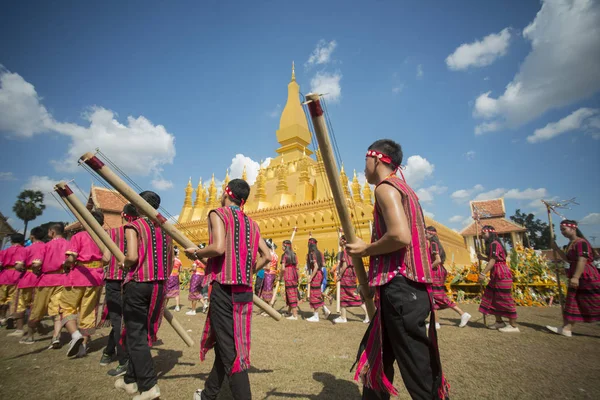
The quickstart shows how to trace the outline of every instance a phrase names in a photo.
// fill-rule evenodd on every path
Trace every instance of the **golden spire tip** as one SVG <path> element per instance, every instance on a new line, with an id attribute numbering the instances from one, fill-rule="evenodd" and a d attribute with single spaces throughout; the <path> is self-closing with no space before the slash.
<path id="1" fill-rule="evenodd" d="M 291 81 L 295 81 L 296 80 L 295 75 L 295 65 L 293 60 L 292 65 L 292 76 Z"/>

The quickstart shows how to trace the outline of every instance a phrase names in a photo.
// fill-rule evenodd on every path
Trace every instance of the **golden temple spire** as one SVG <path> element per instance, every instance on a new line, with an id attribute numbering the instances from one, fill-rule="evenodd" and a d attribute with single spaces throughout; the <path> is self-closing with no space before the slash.
<path id="1" fill-rule="evenodd" d="M 296 81 L 295 74 L 295 65 L 293 60 L 292 65 L 292 74 L 291 81 L 294 82 Z"/>
<path id="2" fill-rule="evenodd" d="M 357 177 L 356 170 L 354 170 L 354 174 L 352 184 L 352 191 L 353 199 L 355 203 L 360 203 L 362 202 L 361 191 L 361 186 L 359 182 Z"/>
<path id="3" fill-rule="evenodd" d="M 368 182 L 365 181 L 365 182 L 362 193 L 363 197 L 363 203 L 371 205 L 372 203 L 372 193 L 371 188 Z"/>
<path id="4" fill-rule="evenodd" d="M 346 198 L 351 198 L 351 196 L 349 188 L 349 180 L 345 172 L 344 167 L 342 162 L 342 164 L 340 174 L 340 179 L 342 186 L 343 191 Z"/>
<path id="5" fill-rule="evenodd" d="M 185 194 L 184 207 L 191 207 L 192 205 L 192 196 L 193 190 L 191 180 L 191 176 L 185 189 Z"/>
<path id="6" fill-rule="evenodd" d="M 247 170 L 246 165 L 244 165 L 241 179 L 245 181 L 249 180 L 247 178 Z"/>
<path id="7" fill-rule="evenodd" d="M 258 175 L 256 181 L 256 193 L 255 198 L 258 202 L 267 200 L 266 199 L 265 182 L 266 181 L 263 166 L 262 168 L 263 160 L 261 160 Z"/>
<path id="8" fill-rule="evenodd" d="M 283 162 L 283 158 L 280 165 L 277 169 L 277 178 L 276 193 L 287 193 L 288 189 L 287 180 L 288 171 L 287 167 Z"/>
<path id="9" fill-rule="evenodd" d="M 193 208 L 204 206 L 206 194 L 202 185 L 202 178 L 200 178 L 196 190 L 196 197 Z"/>
<path id="10" fill-rule="evenodd" d="M 209 186 L 208 193 L 208 205 L 212 207 L 214 205 L 217 203 L 217 190 L 215 182 L 214 173 L 213 173 L 211 181 Z"/>
<path id="11" fill-rule="evenodd" d="M 223 182 L 222 188 L 222 192 L 224 192 L 230 180 L 229 174 L 229 170 L 227 168 L 225 178 Z"/>

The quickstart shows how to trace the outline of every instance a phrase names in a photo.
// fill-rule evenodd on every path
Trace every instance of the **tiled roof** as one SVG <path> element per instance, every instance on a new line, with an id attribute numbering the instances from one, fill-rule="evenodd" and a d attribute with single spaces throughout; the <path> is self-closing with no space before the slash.
<path id="1" fill-rule="evenodd" d="M 497 217 L 505 217 L 505 212 L 504 201 L 501 197 L 500 199 L 496 199 L 479 201 L 470 201 L 471 212 L 473 216 L 475 213 L 474 207 L 478 209 L 481 214 L 489 214 L 486 216 L 481 216 L 481 219 Z"/>
<path id="2" fill-rule="evenodd" d="M 100 209 L 104 212 L 111 211 L 120 213 L 123 209 L 124 205 L 129 202 L 120 194 L 116 191 L 100 187 L 92 186 L 91 193 L 91 198 L 95 207 Z M 89 200 L 88 202 L 88 208 L 90 208 Z"/>
<path id="3" fill-rule="evenodd" d="M 498 234 L 503 234 L 513 232 L 525 232 L 526 228 L 508 220 L 504 218 L 499 217 L 491 218 L 482 219 L 480 226 L 475 227 L 477 223 L 473 222 L 459 233 L 464 236 L 474 236 L 477 234 L 477 230 L 479 230 L 479 234 L 481 234 L 481 226 L 485 225 L 489 225 L 493 226 Z"/>

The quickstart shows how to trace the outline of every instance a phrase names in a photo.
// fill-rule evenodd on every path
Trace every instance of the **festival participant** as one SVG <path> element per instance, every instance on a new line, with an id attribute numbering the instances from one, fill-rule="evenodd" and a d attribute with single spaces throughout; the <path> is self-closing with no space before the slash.
<path id="1" fill-rule="evenodd" d="M 516 305 L 511 293 L 513 282 L 511 270 L 506 263 L 506 251 L 497 234 L 494 227 L 487 225 L 482 227 L 482 235 L 486 243 L 488 255 L 478 254 L 478 258 L 488 262 L 485 268 L 481 273 L 479 277 L 480 281 L 485 280 L 487 273 L 490 272 L 490 280 L 483 294 L 479 310 L 483 314 L 495 316 L 496 322 L 487 328 L 492 329 L 496 329 L 504 333 L 518 333 L 520 331 L 516 323 L 517 318 Z M 509 325 L 504 324 L 503 317 L 509 318 Z"/>
<path id="2" fill-rule="evenodd" d="M 45 244 L 42 240 L 46 237 L 47 232 L 40 227 L 34 227 L 30 233 L 31 244 L 25 248 L 26 255 L 24 260 L 16 264 L 15 269 L 24 273 L 18 283 L 17 299 L 13 308 L 16 312 L 12 315 L 16 322 L 16 331 L 7 336 L 21 337 L 20 343 L 25 344 L 34 344 L 33 337 L 28 335 L 24 336 L 24 317 L 26 310 L 31 307 L 33 300 L 33 294 L 38 278 L 38 276 L 33 272 L 33 268 L 39 269 L 43 256 Z"/>
<path id="3" fill-rule="evenodd" d="M 347 242 L 346 238 L 343 234 L 339 240 L 342 251 L 338 255 L 338 279 L 340 282 L 340 287 L 341 291 L 340 296 L 340 316 L 332 321 L 335 323 L 347 323 L 347 307 L 360 307 L 365 313 L 364 323 L 368 323 L 370 322 L 365 305 L 357 291 L 357 279 L 352 260 L 348 255 L 345 246 Z"/>
<path id="4" fill-rule="evenodd" d="M 600 273 L 593 263 L 594 259 L 594 249 L 579 229 L 576 221 L 570 220 L 563 220 L 560 225 L 560 231 L 569 241 L 566 251 L 562 251 L 555 242 L 551 245 L 563 260 L 571 264 L 566 275 L 569 279 L 565 306 L 563 312 L 563 327 L 546 326 L 551 332 L 568 337 L 572 337 L 572 330 L 574 325 L 581 322 L 590 323 L 600 321 Z"/>
<path id="5" fill-rule="evenodd" d="M 436 228 L 429 225 L 426 229 L 426 234 L 430 247 L 430 254 L 433 280 L 432 289 L 434 300 L 433 309 L 437 310 L 449 308 L 458 313 L 461 317 L 459 327 L 464 327 L 472 316 L 460 309 L 453 301 L 449 299 L 446 293 L 445 284 L 448 273 L 443 264 L 446 258 L 446 254 L 437 234 Z M 440 329 L 438 313 L 434 313 L 435 317 L 435 328 Z M 425 325 L 428 329 L 429 324 Z"/>
<path id="6" fill-rule="evenodd" d="M 194 271 L 190 280 L 190 284 L 188 300 L 191 301 L 191 310 L 185 313 L 188 315 L 196 315 L 197 303 L 199 301 L 203 304 L 203 308 L 202 312 L 204 313 L 208 310 L 208 305 L 204 298 L 205 296 L 205 289 L 206 285 L 204 285 L 206 264 L 202 260 L 198 259 L 193 262 Z M 207 246 L 203 243 L 197 247 L 201 249 Z"/>
<path id="7" fill-rule="evenodd" d="M 274 295 L 273 291 L 275 282 L 278 276 L 278 257 L 275 251 L 276 246 L 272 241 L 272 239 L 266 239 L 265 242 L 268 247 L 270 251 L 270 262 L 268 268 L 265 268 L 264 277 L 261 290 L 259 296 L 261 298 L 267 303 L 270 303 Z M 260 315 L 266 316 L 268 315 L 264 312 Z"/>
<path id="8" fill-rule="evenodd" d="M 88 232 L 82 230 L 71 237 L 68 248 L 66 252 L 65 269 L 69 271 L 65 278 L 64 289 L 60 298 L 60 305 L 61 321 L 71 336 L 71 341 L 68 349 L 67 356 L 84 357 L 87 353 L 87 345 L 96 327 L 96 313 L 104 283 L 103 255 L 102 251 L 96 244 Z M 91 214 L 101 226 L 104 222 L 104 214 L 99 210 L 92 210 Z"/>
<path id="9" fill-rule="evenodd" d="M 14 329 L 14 321 L 13 316 L 9 312 L 11 304 L 15 304 L 18 283 L 23 273 L 20 271 L 16 270 L 16 265 L 25 261 L 26 257 L 26 251 L 24 245 L 24 235 L 17 233 L 10 235 L 11 246 L 5 250 L 2 256 L 2 270 L 0 273 L 0 326 L 6 325 L 7 329 Z"/>
<path id="10" fill-rule="evenodd" d="M 346 245 L 350 256 L 370 257 L 369 276 L 369 285 L 375 289 L 375 303 L 377 311 L 361 343 L 357 360 L 358 366 L 355 379 L 361 378 L 364 384 L 363 399 L 390 399 L 390 394 L 398 395 L 393 385 L 394 370 L 393 365 L 396 359 L 407 390 L 413 399 L 448 399 L 448 386 L 442 373 L 435 329 L 425 330 L 425 321 L 432 310 L 430 294 L 432 278 L 425 233 L 424 217 L 416 194 L 405 182 L 395 175 L 403 159 L 401 146 L 394 141 L 385 139 L 376 141 L 369 147 L 365 162 L 365 175 L 368 183 L 376 185 L 375 192 L 374 218 L 371 243 L 367 244 L 360 239 Z"/>
<path id="11" fill-rule="evenodd" d="M 296 254 L 293 250 L 292 243 L 289 239 L 283 242 L 283 248 L 284 252 L 281 258 L 281 264 L 283 267 L 283 273 L 285 288 L 285 297 L 288 308 L 289 317 L 286 318 L 289 320 L 298 320 L 298 299 L 299 295 L 298 288 L 298 280 L 297 259 Z"/>
<path id="12" fill-rule="evenodd" d="M 327 319 L 332 312 L 325 306 L 323 298 L 322 281 L 323 283 L 323 267 L 325 263 L 323 255 L 319 250 L 317 246 L 317 240 L 313 238 L 310 238 L 308 248 L 309 252 L 307 256 L 307 265 L 310 266 L 310 274 L 309 278 L 310 286 L 309 301 L 310 305 L 313 310 L 313 316 L 307 319 L 308 322 L 319 322 L 318 310 L 322 307 L 325 318 Z"/>
<path id="13" fill-rule="evenodd" d="M 55 223 L 49 227 L 48 234 L 50 241 L 44 245 L 41 261 L 41 266 L 39 269 L 34 266 L 34 272 L 40 273 L 37 280 L 33 303 L 28 322 L 28 336 L 33 343 L 34 334 L 38 329 L 41 320 L 46 314 L 54 320 L 54 329 L 52 338 L 50 348 L 56 349 L 60 348 L 60 332 L 62 328 L 62 324 L 59 311 L 61 294 L 65 283 L 66 277 L 63 267 L 65 260 L 65 255 L 69 247 L 69 242 L 64 237 L 64 223 Z"/>
<path id="14" fill-rule="evenodd" d="M 213 367 L 203 389 L 199 389 L 194 393 L 193 400 L 212 400 L 217 398 L 226 374 L 234 399 L 252 399 L 248 373 L 250 362 L 251 324 L 253 302 L 252 279 L 253 268 L 263 268 L 270 260 L 270 250 L 260 236 L 258 225 L 244 213 L 243 207 L 250 193 L 250 186 L 242 179 L 232 179 L 224 190 L 221 200 L 221 207 L 210 211 L 208 215 L 209 243 L 204 249 L 188 248 L 186 252 L 190 258 L 209 258 L 206 273 L 206 281 L 212 284 L 209 309 L 201 341 L 200 357 L 203 361 L 210 348 L 215 347 L 215 359 Z"/>
<path id="15" fill-rule="evenodd" d="M 150 349 L 160 326 L 165 302 L 165 282 L 169 276 L 173 267 L 173 257 L 174 251 L 172 239 L 166 235 L 159 225 L 148 218 L 143 216 L 125 226 L 127 250 L 123 267 L 129 269 L 124 280 L 123 291 L 123 313 L 125 328 L 125 342 L 129 358 L 127 373 L 115 381 L 115 387 L 131 394 L 141 392 L 133 400 L 148 400 L 160 398 L 160 391 Z M 160 196 L 152 191 L 143 191 L 139 195 L 156 210 L 160 205 Z"/>
<path id="16" fill-rule="evenodd" d="M 174 252 L 174 256 L 175 254 L 172 270 L 166 284 L 166 298 L 167 304 L 171 298 L 175 298 L 176 305 L 173 311 L 180 312 L 180 281 L 179 277 L 180 271 L 182 264 L 178 257 L 179 253 L 179 249 L 175 247 Z"/>
<path id="17" fill-rule="evenodd" d="M 125 347 L 121 341 L 123 310 L 122 287 L 124 276 L 124 271 L 119 265 L 118 261 L 107 247 L 104 254 L 104 260 L 109 260 L 105 275 L 105 307 L 103 320 L 107 318 L 111 324 L 111 330 L 107 345 L 101 357 L 100 364 L 104 366 L 110 364 L 116 356 L 118 363 L 117 367 L 106 372 L 110 376 L 121 376 L 126 373 L 129 356 Z M 110 229 L 109 232 L 110 237 L 123 253 L 127 255 L 127 249 L 125 237 L 125 225 L 119 227 Z M 126 204 L 121 213 L 121 224 L 131 223 L 139 217 L 137 209 L 131 204 Z"/>

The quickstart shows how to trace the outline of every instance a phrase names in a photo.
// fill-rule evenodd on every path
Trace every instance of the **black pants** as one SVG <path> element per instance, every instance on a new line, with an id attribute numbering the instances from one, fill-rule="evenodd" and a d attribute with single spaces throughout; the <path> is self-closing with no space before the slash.
<path id="1" fill-rule="evenodd" d="M 127 371 L 124 379 L 127 384 L 137 382 L 139 392 L 143 392 L 149 390 L 157 383 L 157 377 L 154 368 L 152 357 L 148 343 L 148 315 L 154 289 L 158 290 L 158 298 L 164 298 L 164 282 L 136 282 L 132 281 L 123 286 L 123 313 L 126 330 L 126 345 L 130 360 Z M 154 310 L 157 312 L 161 310 Z"/>
<path id="2" fill-rule="evenodd" d="M 116 354 L 117 359 L 120 365 L 124 365 L 128 359 L 128 355 L 125 347 L 120 344 L 123 309 L 123 298 L 121 290 L 122 281 L 116 280 L 105 280 L 105 290 L 106 306 L 108 310 L 108 315 L 112 328 L 109 337 L 107 346 L 103 353 L 111 356 Z"/>
<path id="3" fill-rule="evenodd" d="M 202 400 L 216 400 L 226 374 L 228 379 L 233 398 L 236 400 L 251 400 L 251 393 L 248 372 L 244 371 L 229 375 L 236 357 L 236 353 L 233 335 L 233 303 L 231 289 L 228 285 L 221 285 L 214 281 L 211 294 L 209 313 L 211 321 L 211 326 L 212 330 L 216 336 L 215 355 L 215 361 L 202 393 Z M 251 295 L 251 293 L 239 294 L 242 295 Z"/>
<path id="4" fill-rule="evenodd" d="M 426 332 L 425 321 L 431 310 L 430 300 L 425 285 L 413 282 L 402 276 L 398 276 L 388 283 L 380 288 L 380 309 L 382 321 L 383 359 L 384 372 L 391 383 L 394 378 L 393 361 L 397 361 L 406 388 L 413 399 L 433 399 L 433 390 L 432 363 L 429 346 L 429 340 Z M 389 395 L 376 392 L 364 386 L 362 399 L 390 399 Z"/>

